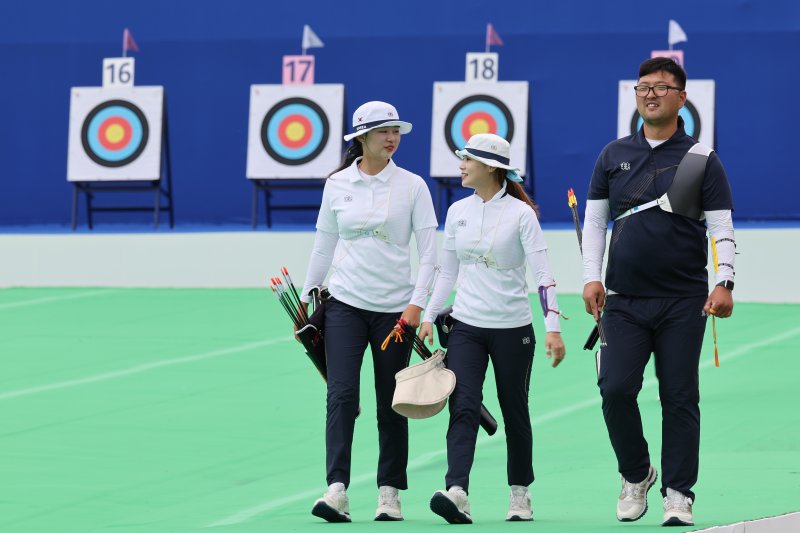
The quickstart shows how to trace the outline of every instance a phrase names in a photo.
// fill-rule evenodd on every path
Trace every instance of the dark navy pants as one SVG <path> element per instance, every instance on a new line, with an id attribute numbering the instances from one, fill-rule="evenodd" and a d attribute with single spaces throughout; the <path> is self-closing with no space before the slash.
<path id="1" fill-rule="evenodd" d="M 356 416 L 359 404 L 360 372 L 365 350 L 369 344 L 373 357 L 379 439 L 379 462 L 377 472 L 377 486 L 385 485 L 407 490 L 408 434 L 407 419 L 393 411 L 391 405 L 395 387 L 395 373 L 408 366 L 411 347 L 409 343 L 390 342 L 385 352 L 381 350 L 381 344 L 394 327 L 401 313 L 384 313 L 362 310 L 331 298 L 325 305 L 325 341 L 328 374 L 327 397 L 326 446 L 327 483 L 341 482 L 347 487 L 350 481 L 352 443 Z"/>
<path id="2" fill-rule="evenodd" d="M 647 475 L 651 461 L 636 398 L 642 387 L 645 366 L 653 352 L 662 410 L 662 447 L 661 462 L 662 496 L 668 487 L 695 498 L 691 489 L 697 481 L 700 429 L 698 365 L 707 320 L 701 313 L 707 296 L 672 298 L 638 298 L 612 294 L 607 300 L 602 320 L 607 344 L 598 354 L 598 383 L 602 397 L 602 410 L 621 475 L 630 482 L 641 482 Z"/>
<path id="3" fill-rule="evenodd" d="M 509 485 L 529 485 L 534 479 L 532 460 L 532 436 L 528 402 L 529 386 L 535 343 L 533 328 L 529 325 L 516 328 L 500 329 L 480 328 L 456 321 L 448 339 L 447 367 L 456 374 L 456 386 L 449 400 L 450 421 L 447 436 L 448 469 L 445 480 L 447 489 L 456 484 L 469 491 L 469 475 L 472 467 L 479 424 L 483 385 L 490 357 L 494 369 L 497 392 L 505 427 L 507 450 L 507 475 Z"/>

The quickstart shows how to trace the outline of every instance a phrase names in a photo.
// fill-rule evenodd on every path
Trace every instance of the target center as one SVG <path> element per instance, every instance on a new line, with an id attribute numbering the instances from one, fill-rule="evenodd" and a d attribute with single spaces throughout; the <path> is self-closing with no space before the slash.
<path id="1" fill-rule="evenodd" d="M 478 119 L 473 121 L 470 125 L 470 132 L 472 135 L 476 134 L 487 133 L 491 133 L 490 123 L 484 119 Z"/>
<path id="2" fill-rule="evenodd" d="M 117 144 L 121 142 L 125 135 L 125 129 L 121 125 L 117 124 L 112 124 L 107 128 L 106 133 L 106 138 L 110 143 Z"/>
<path id="3" fill-rule="evenodd" d="M 306 130 L 305 126 L 299 122 L 292 122 L 287 126 L 286 131 L 286 136 L 289 140 L 293 142 L 297 142 L 301 140 L 305 136 Z"/>

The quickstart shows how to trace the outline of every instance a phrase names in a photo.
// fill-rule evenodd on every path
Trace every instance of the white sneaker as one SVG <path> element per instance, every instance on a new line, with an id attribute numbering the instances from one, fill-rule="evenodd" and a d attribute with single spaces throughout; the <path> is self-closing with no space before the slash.
<path id="1" fill-rule="evenodd" d="M 471 524 L 470 508 L 467 493 L 459 486 L 452 486 L 448 491 L 440 490 L 436 491 L 432 497 L 430 503 L 430 507 L 433 512 L 441 516 L 448 522 L 452 524 Z"/>
<path id="2" fill-rule="evenodd" d="M 321 498 L 316 501 L 312 510 L 312 515 L 322 518 L 329 522 L 351 522 L 349 510 L 349 502 L 343 483 L 338 482 L 330 485 L 326 493 Z"/>
<path id="3" fill-rule="evenodd" d="M 374 521 L 402 521 L 403 517 L 401 513 L 399 491 L 394 487 L 386 486 L 379 487 L 378 505 Z"/>
<path id="4" fill-rule="evenodd" d="M 647 503 L 647 494 L 657 479 L 657 471 L 651 464 L 647 477 L 642 481 L 638 483 L 630 483 L 622 477 L 622 489 L 618 500 L 617 509 L 617 519 L 621 521 L 635 521 L 641 518 L 646 512 L 648 508 Z"/>
<path id="5" fill-rule="evenodd" d="M 506 521 L 532 521 L 533 517 L 531 505 L 531 498 L 527 486 L 512 485 L 511 488 L 509 510 L 506 517 Z"/>
<path id="6" fill-rule="evenodd" d="M 664 517 L 663 526 L 693 526 L 692 506 L 693 500 L 689 497 L 678 491 L 668 488 L 666 490 L 667 495 L 664 499 Z"/>

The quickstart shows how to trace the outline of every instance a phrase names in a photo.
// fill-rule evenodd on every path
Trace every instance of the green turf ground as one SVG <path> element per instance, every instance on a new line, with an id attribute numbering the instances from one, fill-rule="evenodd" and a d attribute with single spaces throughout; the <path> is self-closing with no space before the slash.
<path id="1" fill-rule="evenodd" d="M 324 491 L 324 384 L 291 336 L 289 322 L 268 290 L 132 290 L 88 289 L 8 289 L 0 294 L 0 532 L 117 533 L 315 531 L 330 527 L 361 531 L 442 531 L 446 524 L 428 509 L 429 496 L 444 485 L 446 412 L 423 421 L 411 421 L 410 489 L 402 494 L 405 523 L 372 523 L 376 500 L 375 475 L 377 439 L 369 358 L 362 368 L 362 417 L 357 421 L 350 500 L 353 525 L 327 526 L 309 514 L 313 501 Z M 693 529 L 800 510 L 800 306 L 737 304 L 733 319 L 718 322 L 722 367 L 714 368 L 710 329 L 701 364 L 702 445 L 700 477 Z M 470 494 L 475 530 L 530 529 L 540 532 L 655 531 L 661 516 L 660 496 L 651 491 L 649 513 L 635 524 L 619 524 L 613 514 L 620 483 L 600 411 L 593 355 L 580 349 L 591 324 L 576 296 L 561 296 L 561 305 L 571 320 L 563 324 L 568 356 L 559 369 L 551 369 L 539 346 L 533 368 L 531 406 L 534 425 L 534 524 L 503 522 L 508 503 L 503 430 L 493 437 L 480 435 Z M 654 459 L 659 453 L 660 414 L 652 368 L 648 370 L 640 402 Z M 485 389 L 485 404 L 499 417 L 492 376 Z M 542 339 L 541 318 L 536 316 L 537 335 Z"/>

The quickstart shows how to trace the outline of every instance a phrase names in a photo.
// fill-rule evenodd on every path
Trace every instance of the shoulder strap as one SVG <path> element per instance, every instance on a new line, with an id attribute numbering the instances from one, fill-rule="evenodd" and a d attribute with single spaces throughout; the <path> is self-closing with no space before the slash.
<path id="1" fill-rule="evenodd" d="M 663 210 L 698 220 L 703 220 L 702 199 L 702 186 L 708 159 L 713 149 L 699 143 L 695 143 L 681 160 L 672 183 L 666 193 L 666 201 L 659 205 Z"/>
<path id="2" fill-rule="evenodd" d="M 632 208 L 624 212 L 614 219 L 616 221 L 641 211 L 658 206 L 664 211 L 688 217 L 697 220 L 704 219 L 702 207 L 702 185 L 708 158 L 714 150 L 700 143 L 696 143 L 692 146 L 679 163 L 674 179 L 667 192 L 657 199 Z"/>

